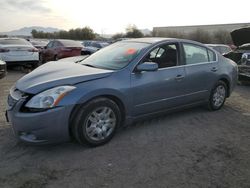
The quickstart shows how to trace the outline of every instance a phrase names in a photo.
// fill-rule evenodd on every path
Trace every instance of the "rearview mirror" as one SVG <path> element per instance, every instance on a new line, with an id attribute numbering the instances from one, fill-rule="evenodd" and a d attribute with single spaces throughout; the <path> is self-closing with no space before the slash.
<path id="1" fill-rule="evenodd" d="M 158 64 L 153 62 L 145 62 L 141 64 L 136 67 L 137 72 L 148 71 L 154 71 L 158 70 Z"/>

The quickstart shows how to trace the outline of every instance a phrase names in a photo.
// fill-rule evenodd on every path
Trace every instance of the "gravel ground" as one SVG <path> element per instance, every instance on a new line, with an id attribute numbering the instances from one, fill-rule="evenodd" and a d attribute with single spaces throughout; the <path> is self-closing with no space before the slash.
<path id="1" fill-rule="evenodd" d="M 235 188 L 250 187 L 250 86 L 238 86 L 220 111 L 210 112 L 201 107 L 191 109 L 159 117 L 129 126 L 120 130 L 111 142 L 101 147 L 91 148 L 81 146 L 76 143 L 65 143 L 56 145 L 36 146 L 29 146 L 17 142 L 13 136 L 9 125 L 5 120 L 4 113 L 8 91 L 15 81 L 24 74 L 17 71 L 10 71 L 6 78 L 0 80 L 0 187 L 36 188 L 45 187 L 53 188 L 58 187 L 64 188 L 79 187 L 106 187 L 123 188 L 170 187 L 193 187 L 211 187 L 222 188 L 231 187 Z"/>

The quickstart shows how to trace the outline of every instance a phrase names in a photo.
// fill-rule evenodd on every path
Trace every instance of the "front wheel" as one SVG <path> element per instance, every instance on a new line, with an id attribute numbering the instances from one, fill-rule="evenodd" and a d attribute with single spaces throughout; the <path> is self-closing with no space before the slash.
<path id="1" fill-rule="evenodd" d="M 115 133 L 117 128 L 121 123 L 121 113 L 119 108 L 115 102 L 109 99 L 105 98 L 98 98 L 91 101 L 85 105 L 80 108 L 77 112 L 77 114 L 73 121 L 72 131 L 73 135 L 78 142 L 82 144 L 87 144 L 92 146 L 96 146 L 104 144 L 111 140 Z"/>
<path id="2" fill-rule="evenodd" d="M 32 69 L 35 69 L 41 65 L 39 61 L 35 62 L 32 64 Z"/>
<path id="3" fill-rule="evenodd" d="M 212 90 L 209 101 L 208 106 L 209 109 L 215 111 L 215 110 L 219 110 L 224 105 L 227 95 L 227 85 L 222 81 L 218 81 L 218 82 Z"/>
<path id="4" fill-rule="evenodd" d="M 45 63 L 45 61 L 42 53 L 40 53 L 39 56 L 39 65 L 43 65 L 41 64 Z"/>

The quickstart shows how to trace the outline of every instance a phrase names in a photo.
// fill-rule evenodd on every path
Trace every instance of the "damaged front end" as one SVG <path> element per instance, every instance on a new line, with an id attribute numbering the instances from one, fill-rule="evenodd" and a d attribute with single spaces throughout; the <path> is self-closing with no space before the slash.
<path id="1" fill-rule="evenodd" d="M 239 76 L 239 80 L 242 81 L 249 81 L 250 83 L 250 27 L 246 27 L 248 28 L 242 28 L 234 30 L 230 33 L 231 35 L 232 40 L 235 46 L 237 46 L 237 48 L 233 51 L 230 52 L 226 54 L 223 56 L 232 60 L 238 64 Z"/>

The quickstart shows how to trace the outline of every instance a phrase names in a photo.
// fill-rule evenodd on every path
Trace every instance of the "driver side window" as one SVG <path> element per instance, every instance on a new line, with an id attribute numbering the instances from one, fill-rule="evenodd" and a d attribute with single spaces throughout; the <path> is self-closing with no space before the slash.
<path id="1" fill-rule="evenodd" d="M 163 68 L 175 66 L 177 65 L 178 53 L 177 49 L 177 45 L 175 44 L 164 44 L 154 49 L 144 58 L 144 62 L 153 62 L 157 63 L 159 68 Z"/>
<path id="2" fill-rule="evenodd" d="M 52 41 L 48 43 L 47 48 L 52 48 L 53 44 L 53 41 Z"/>

